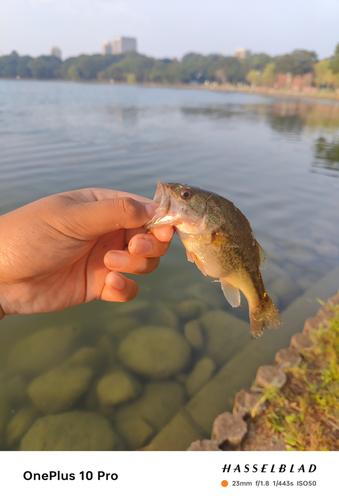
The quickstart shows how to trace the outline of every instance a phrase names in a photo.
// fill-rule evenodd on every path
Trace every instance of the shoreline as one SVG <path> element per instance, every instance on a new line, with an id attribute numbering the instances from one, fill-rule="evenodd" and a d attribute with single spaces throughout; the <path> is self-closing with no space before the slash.
<path id="1" fill-rule="evenodd" d="M 60 79 L 44 79 L 22 78 L 10 78 L 0 77 L 0 80 L 11 81 L 54 82 L 81 83 L 89 83 L 130 86 L 152 88 L 163 88 L 199 90 L 204 90 L 227 93 L 241 93 L 257 95 L 262 95 L 270 97 L 281 97 L 293 99 L 304 99 L 327 100 L 339 102 L 339 91 L 318 90 L 315 88 L 311 87 L 312 91 L 284 89 L 278 89 L 263 87 L 238 86 L 228 84 L 220 85 L 216 84 L 204 85 L 186 84 L 182 83 L 178 84 L 162 84 L 153 82 L 145 83 L 141 82 L 137 83 L 117 82 L 111 82 L 107 80 L 78 80 L 76 81 Z"/>

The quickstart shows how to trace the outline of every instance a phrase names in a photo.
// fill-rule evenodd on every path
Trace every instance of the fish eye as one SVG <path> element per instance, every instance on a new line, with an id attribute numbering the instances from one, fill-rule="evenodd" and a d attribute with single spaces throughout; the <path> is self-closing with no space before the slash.
<path id="1" fill-rule="evenodd" d="M 185 188 L 181 190 L 180 195 L 183 199 L 187 200 L 191 198 L 193 193 L 192 192 L 189 188 Z"/>

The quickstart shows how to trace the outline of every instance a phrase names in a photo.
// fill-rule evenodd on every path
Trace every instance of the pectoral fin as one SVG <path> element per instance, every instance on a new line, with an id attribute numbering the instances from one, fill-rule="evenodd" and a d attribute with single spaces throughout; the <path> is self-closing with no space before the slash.
<path id="1" fill-rule="evenodd" d="M 229 284 L 226 280 L 222 279 L 220 279 L 221 285 L 222 290 L 225 296 L 225 297 L 232 307 L 237 307 L 239 306 L 241 301 L 239 289 L 236 288 Z"/>
<path id="2" fill-rule="evenodd" d="M 194 254 L 189 252 L 190 251 L 186 250 L 187 260 L 192 263 L 195 263 Z"/>

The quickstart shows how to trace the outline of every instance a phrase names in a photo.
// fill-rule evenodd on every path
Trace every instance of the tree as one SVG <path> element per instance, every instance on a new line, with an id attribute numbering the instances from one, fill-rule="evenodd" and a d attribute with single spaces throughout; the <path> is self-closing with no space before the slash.
<path id="1" fill-rule="evenodd" d="M 276 77 L 275 72 L 275 64 L 273 63 L 269 63 L 265 68 L 261 76 L 261 83 L 266 86 L 273 86 Z"/>
<path id="2" fill-rule="evenodd" d="M 329 68 L 331 69 L 334 74 L 339 73 L 339 42 L 336 47 L 335 53 L 334 56 L 332 56 Z"/>
<path id="3" fill-rule="evenodd" d="M 260 85 L 261 83 L 261 74 L 260 72 L 253 69 L 251 70 L 250 70 L 246 76 L 246 80 L 252 85 Z"/>
<path id="4" fill-rule="evenodd" d="M 276 73 L 290 73 L 294 75 L 299 75 L 314 71 L 313 70 L 313 66 L 317 61 L 317 56 L 316 52 L 312 51 L 312 52 L 304 50 L 295 50 L 294 52 L 280 56 L 275 58 L 276 69 Z"/>

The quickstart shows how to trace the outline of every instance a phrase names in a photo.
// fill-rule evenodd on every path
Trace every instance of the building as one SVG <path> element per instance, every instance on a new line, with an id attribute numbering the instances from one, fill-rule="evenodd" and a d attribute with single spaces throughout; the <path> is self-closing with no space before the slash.
<path id="1" fill-rule="evenodd" d="M 52 47 L 50 51 L 51 56 L 53 56 L 59 58 L 60 60 L 62 59 L 62 55 L 61 50 L 57 47 Z"/>
<path id="2" fill-rule="evenodd" d="M 122 37 L 118 37 L 114 38 L 113 43 L 113 54 L 123 54 L 130 51 L 137 51 L 137 40 L 134 38 L 124 37 L 120 36 Z"/>
<path id="3" fill-rule="evenodd" d="M 237 48 L 235 52 L 235 57 L 239 59 L 243 59 L 251 55 L 251 51 L 244 48 Z"/>
<path id="4" fill-rule="evenodd" d="M 108 41 L 106 41 L 103 46 L 102 50 L 102 54 L 105 55 L 111 55 L 112 53 L 112 44 Z"/>

